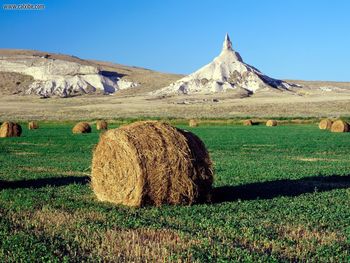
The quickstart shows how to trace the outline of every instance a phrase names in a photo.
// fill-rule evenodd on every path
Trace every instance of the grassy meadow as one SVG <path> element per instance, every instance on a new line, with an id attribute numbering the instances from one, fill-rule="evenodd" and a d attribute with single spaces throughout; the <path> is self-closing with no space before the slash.
<path id="1" fill-rule="evenodd" d="M 31 262 L 35 261 L 56 262 L 123 262 L 127 261 L 142 262 L 238 262 L 295 262 L 299 261 L 320 262 L 350 262 L 350 133 L 337 134 L 319 130 L 316 124 L 283 125 L 275 127 L 228 125 L 209 125 L 192 128 L 180 126 L 196 133 L 205 143 L 214 162 L 215 178 L 212 203 L 189 206 L 178 206 L 148 207 L 137 209 L 98 202 L 89 186 L 92 152 L 100 134 L 93 128 L 92 134 L 72 135 L 71 130 L 73 123 L 43 123 L 38 130 L 28 131 L 24 125 L 23 137 L 0 139 L 0 258 L 2 262 Z"/>

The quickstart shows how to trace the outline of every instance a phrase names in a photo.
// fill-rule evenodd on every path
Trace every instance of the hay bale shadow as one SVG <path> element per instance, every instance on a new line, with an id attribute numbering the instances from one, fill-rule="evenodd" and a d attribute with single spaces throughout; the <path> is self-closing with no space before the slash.
<path id="1" fill-rule="evenodd" d="M 63 186 L 71 184 L 79 184 L 84 185 L 90 183 L 90 177 L 86 176 L 69 176 L 67 177 L 55 177 L 47 178 L 31 179 L 27 180 L 9 181 L 0 181 L 0 190 L 5 189 L 31 188 L 40 188 L 48 186 L 55 186 L 53 187 Z"/>
<path id="2" fill-rule="evenodd" d="M 276 197 L 285 196 L 289 197 L 298 196 L 307 193 L 330 191 L 330 190 L 339 189 L 350 188 L 350 175 L 342 176 L 334 175 L 332 176 L 318 176 L 306 177 L 295 180 L 279 180 L 257 183 L 253 183 L 236 186 L 226 186 L 214 188 L 212 194 L 212 202 L 214 203 L 231 202 L 239 200 L 271 199 Z"/>
<path id="3" fill-rule="evenodd" d="M 335 175 L 331 176 L 317 176 L 307 177 L 295 180 L 279 180 L 257 183 L 253 183 L 236 186 L 227 186 L 217 187 L 212 190 L 212 203 L 235 202 L 233 201 L 242 200 L 270 199 L 282 196 L 291 197 L 298 196 L 306 193 L 323 192 L 338 189 L 343 189 L 350 188 L 350 175 L 342 176 Z M 49 186 L 57 187 L 72 184 L 78 184 L 85 185 L 90 183 L 90 177 L 86 176 L 69 176 L 67 177 L 55 177 L 24 180 L 12 181 L 4 181 L 0 180 L 0 190 L 5 189 L 38 188 Z"/>

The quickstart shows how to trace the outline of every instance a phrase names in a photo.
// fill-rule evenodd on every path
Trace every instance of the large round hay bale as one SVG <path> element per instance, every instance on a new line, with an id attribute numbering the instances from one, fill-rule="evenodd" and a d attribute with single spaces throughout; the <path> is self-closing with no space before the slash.
<path id="1" fill-rule="evenodd" d="M 137 207 L 146 205 L 179 204 L 190 204 L 209 200 L 213 180 L 212 163 L 204 144 L 197 136 L 187 131 L 180 130 L 165 123 L 154 121 L 141 121 L 115 129 L 107 131 L 101 136 L 100 140 L 93 153 L 92 168 L 92 188 L 98 199 L 103 201 Z"/>
<path id="2" fill-rule="evenodd" d="M 189 124 L 187 124 L 191 127 L 197 127 L 198 126 L 198 122 L 196 120 L 192 119 L 190 121 L 189 119 Z"/>
<path id="3" fill-rule="evenodd" d="M 7 121 L 3 123 L 2 124 L 0 128 L 0 136 L 1 138 L 10 137 L 20 137 L 22 133 L 22 129 L 20 125 L 16 123 Z"/>
<path id="4" fill-rule="evenodd" d="M 91 131 L 91 126 L 86 122 L 81 122 L 77 123 L 73 128 L 72 131 L 74 134 L 85 133 L 90 133 Z"/>
<path id="5" fill-rule="evenodd" d="M 107 130 L 108 128 L 108 124 L 107 122 L 103 120 L 100 120 L 96 122 L 96 129 L 99 130 Z"/>
<path id="6" fill-rule="evenodd" d="M 252 120 L 248 119 L 249 120 L 244 120 L 243 123 L 244 126 L 252 126 L 254 124 Z"/>
<path id="7" fill-rule="evenodd" d="M 38 123 L 35 121 L 31 121 L 29 122 L 28 123 L 28 129 L 30 130 L 34 129 L 38 129 L 39 127 Z"/>
<path id="8" fill-rule="evenodd" d="M 334 121 L 331 127 L 331 132 L 349 132 L 350 130 L 350 125 L 346 122 L 342 120 L 336 120 L 338 121 Z"/>
<path id="9" fill-rule="evenodd" d="M 277 126 L 277 121 L 275 120 L 269 120 L 266 122 L 266 126 L 270 126 L 268 127 L 273 126 Z"/>
<path id="10" fill-rule="evenodd" d="M 329 119 L 324 119 L 320 121 L 319 125 L 319 129 L 325 130 L 328 129 L 328 131 L 331 127 L 333 123 L 333 121 Z"/>

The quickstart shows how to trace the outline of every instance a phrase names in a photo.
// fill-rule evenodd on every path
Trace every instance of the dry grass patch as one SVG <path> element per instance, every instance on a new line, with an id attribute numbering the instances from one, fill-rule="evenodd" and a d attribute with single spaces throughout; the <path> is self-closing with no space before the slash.
<path id="1" fill-rule="evenodd" d="M 88 222 L 101 221 L 105 221 L 106 217 L 102 214 L 94 211 L 80 210 L 70 213 L 66 211 L 53 209 L 47 209 L 43 208 L 42 210 L 28 211 L 21 211 L 20 213 L 12 212 L 8 213 L 7 217 L 12 221 L 20 226 L 25 227 L 33 227 L 38 230 L 44 230 L 48 233 L 59 232 L 67 230 L 73 230 L 77 228 L 77 225 Z"/>
<path id="2" fill-rule="evenodd" d="M 294 157 L 290 159 L 301 161 L 308 162 L 326 161 L 342 161 L 338 159 L 324 158 L 314 158 L 298 157 Z"/>
<path id="3" fill-rule="evenodd" d="M 54 229 L 63 227 L 67 228 L 75 228 L 75 225 L 80 224 L 85 222 L 104 221 L 106 220 L 106 216 L 100 213 L 92 211 L 80 210 L 73 212 L 75 213 L 70 213 L 65 211 L 57 210 L 46 209 L 42 210 L 38 210 L 33 213 L 31 220 L 34 224 L 38 226 L 42 226 L 47 229 Z"/>
<path id="4" fill-rule="evenodd" d="M 286 224 L 284 225 L 280 225 L 276 228 L 277 234 L 282 238 L 286 238 L 295 242 L 297 244 L 294 246 L 301 248 L 306 251 L 315 251 L 316 245 L 330 245 L 336 242 L 342 243 L 342 242 L 346 241 L 346 237 L 338 233 L 332 231 L 324 230 L 320 231 L 315 229 L 311 229 L 304 226 L 298 225 L 297 226 Z"/>
<path id="5" fill-rule="evenodd" d="M 176 231 L 168 229 L 139 228 L 137 229 L 126 229 L 114 228 L 104 229 L 81 227 L 84 224 L 90 224 L 97 221 L 104 221 L 108 220 L 106 216 L 100 213 L 92 211 L 81 210 L 71 213 L 66 211 L 47 209 L 32 212 L 10 213 L 6 216 L 19 227 L 23 228 L 27 228 L 40 235 L 60 237 L 68 243 L 73 242 L 78 244 L 80 253 L 86 253 L 85 256 L 103 259 L 104 262 L 167 262 L 181 255 L 177 262 L 193 262 L 193 259 L 189 251 L 191 247 L 200 243 L 200 241 L 191 239 L 186 236 L 182 236 Z M 75 251 L 69 251 L 69 247 L 67 247 L 68 251 L 74 255 Z"/>
<path id="6" fill-rule="evenodd" d="M 87 173 L 79 171 L 63 171 L 56 168 L 46 167 L 20 167 L 20 169 L 27 171 L 38 173 L 50 173 L 60 175 L 74 176 L 79 175 L 83 176 L 83 175 L 87 176 L 90 174 L 88 173 Z"/>
<path id="7" fill-rule="evenodd" d="M 139 229 L 128 229 L 124 230 L 118 229 L 108 229 L 101 237 L 97 232 L 97 237 L 93 238 L 96 240 L 101 239 L 95 248 L 95 251 L 97 255 L 105 260 L 120 260 L 130 262 L 167 262 L 172 259 L 178 254 L 186 254 L 182 260 L 178 260 L 178 262 L 193 262 L 191 255 L 188 251 L 192 246 L 197 244 L 200 242 L 185 237 L 181 237 L 177 232 L 169 229 L 159 229 L 141 228 Z"/>
<path id="8" fill-rule="evenodd" d="M 277 145 L 275 144 L 244 144 L 241 146 L 246 147 L 274 147 Z"/>
<path id="9" fill-rule="evenodd" d="M 51 147 L 56 145 L 52 143 L 41 143 L 25 142 L 14 142 L 14 144 L 19 145 L 35 146 L 44 147 Z"/>
<path id="10" fill-rule="evenodd" d="M 307 124 L 314 123 L 314 120 L 306 119 L 294 119 L 290 121 L 291 123 L 296 124 Z M 287 123 L 288 123 L 288 121 L 284 121 Z"/>
<path id="11" fill-rule="evenodd" d="M 11 152 L 15 155 L 21 156 L 25 155 L 23 156 L 28 155 L 36 155 L 39 153 L 35 152 L 31 152 L 19 151 L 13 151 L 15 152 Z"/>
<path id="12" fill-rule="evenodd" d="M 296 262 L 303 261 L 312 255 L 317 257 L 317 250 L 322 246 L 330 246 L 335 243 L 341 244 L 346 246 L 346 236 L 340 233 L 327 230 L 320 231 L 316 229 L 311 229 L 307 227 L 299 225 L 294 226 L 289 224 L 279 225 L 273 225 L 269 223 L 263 227 L 270 230 L 271 235 L 266 237 L 260 236 L 258 240 L 252 240 L 250 236 L 251 234 L 251 229 L 247 228 L 242 228 L 242 236 L 237 238 L 235 242 L 237 245 L 258 253 L 279 255 L 277 256 L 280 258 L 288 259 L 288 261 Z M 275 236 L 272 240 L 271 236 Z"/>
<path id="13" fill-rule="evenodd" d="M 284 239 L 288 242 L 276 246 L 272 246 L 272 252 L 276 252 L 290 259 L 298 260 L 302 260 L 308 257 L 310 254 L 317 255 L 317 251 L 320 246 L 330 246 L 335 243 L 342 243 L 344 246 L 346 242 L 346 237 L 339 233 L 331 231 L 325 230 L 320 231 L 315 229 L 311 229 L 304 226 L 299 225 L 295 226 L 286 224 L 278 226 L 275 230 L 279 237 Z"/>

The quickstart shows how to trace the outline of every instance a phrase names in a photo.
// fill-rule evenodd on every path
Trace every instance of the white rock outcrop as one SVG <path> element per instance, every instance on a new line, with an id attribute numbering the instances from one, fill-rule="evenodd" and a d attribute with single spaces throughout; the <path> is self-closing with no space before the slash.
<path id="1" fill-rule="evenodd" d="M 169 85 L 169 86 L 152 93 L 153 95 L 172 94 L 188 94 L 199 93 L 204 94 L 239 89 L 244 89 L 250 94 L 262 89 L 270 88 L 282 90 L 286 90 L 297 85 L 268 77 L 255 68 L 243 62 L 240 54 L 232 49 L 232 44 L 228 35 L 226 34 L 222 50 L 219 56 L 215 58 L 212 62 L 193 73 Z"/>
<path id="2" fill-rule="evenodd" d="M 116 91 L 137 86 L 136 83 L 123 80 L 119 77 L 117 73 L 104 75 L 104 72 L 99 70 L 97 66 L 77 62 L 58 59 L 48 57 L 28 56 L 11 56 L 9 57 L 0 57 L 0 71 L 7 72 L 14 72 L 31 76 L 34 78 L 34 82 L 25 91 L 26 94 L 34 94 L 42 96 L 55 96 L 68 97 L 77 94 L 82 94 L 91 93 L 96 91 L 100 91 L 107 94 L 116 92 Z"/>

